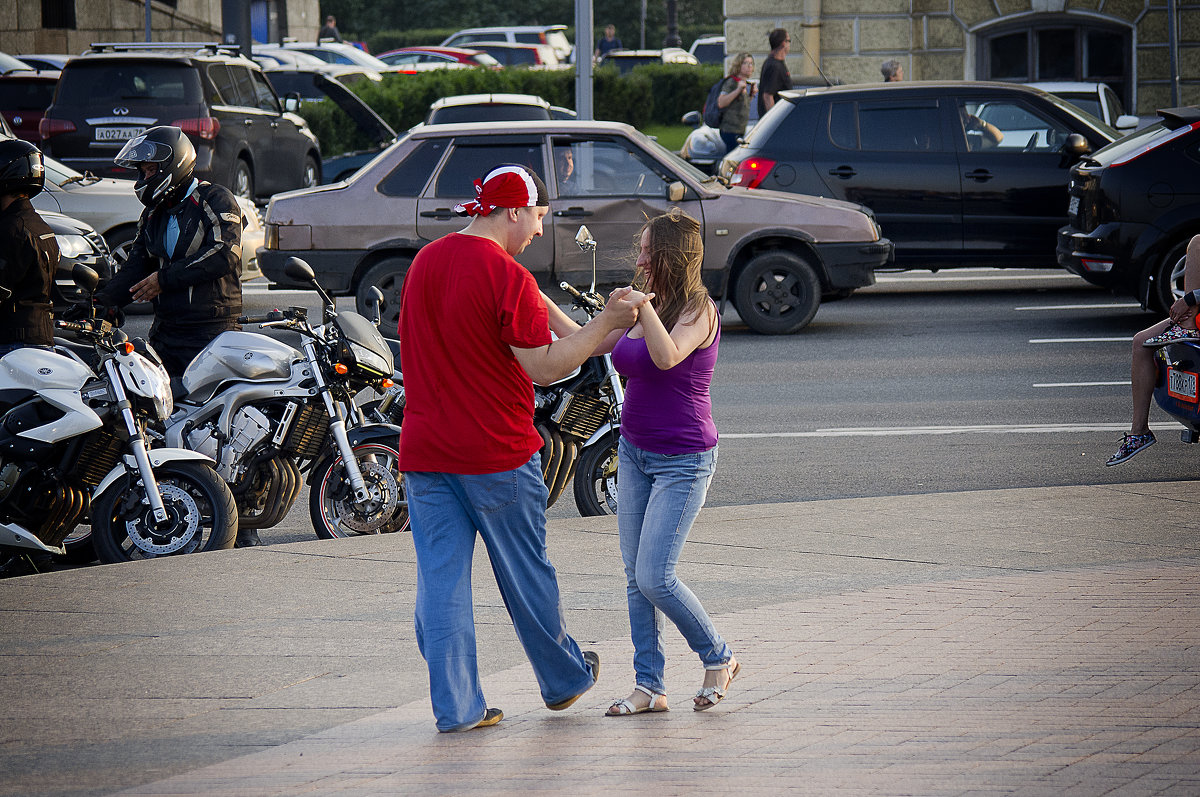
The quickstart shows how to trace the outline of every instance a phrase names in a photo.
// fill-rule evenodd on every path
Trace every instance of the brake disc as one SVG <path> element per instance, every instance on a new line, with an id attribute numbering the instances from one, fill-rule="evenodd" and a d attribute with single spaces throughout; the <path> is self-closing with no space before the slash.
<path id="1" fill-rule="evenodd" d="M 176 485 L 159 484 L 160 493 L 169 517 L 168 523 L 161 528 L 156 527 L 151 509 L 147 506 L 140 516 L 125 523 L 126 533 L 137 548 L 148 554 L 157 555 L 167 555 L 179 552 L 193 542 L 193 550 L 200 530 L 201 511 L 192 495 Z"/>
<path id="2" fill-rule="evenodd" d="M 351 493 L 345 499 L 334 499 L 332 503 L 337 516 L 338 523 L 347 529 L 362 534 L 377 533 L 391 521 L 397 507 L 399 498 L 399 486 L 393 474 L 385 466 L 372 462 L 358 462 L 370 496 L 366 501 L 360 502 L 356 501 Z"/>

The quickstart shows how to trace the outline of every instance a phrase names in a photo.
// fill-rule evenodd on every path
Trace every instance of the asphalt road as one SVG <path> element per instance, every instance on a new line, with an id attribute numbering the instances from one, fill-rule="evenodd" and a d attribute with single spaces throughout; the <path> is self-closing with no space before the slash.
<path id="1" fill-rule="evenodd" d="M 1129 339 L 1156 319 L 1128 301 L 1092 287 L 1062 271 L 980 270 L 880 273 L 878 285 L 822 307 L 811 325 L 795 336 L 769 337 L 750 333 L 730 308 L 725 315 L 720 357 L 713 386 L 714 413 L 721 436 L 719 468 L 707 501 L 711 506 L 990 489 L 1188 479 L 1200 453 L 1179 442 L 1175 424 L 1155 407 L 1152 417 L 1161 445 L 1116 469 L 1103 467 L 1128 423 Z M 258 282 L 246 284 L 247 313 L 296 303 L 318 308 L 314 293 L 268 290 Z M 305 491 L 284 523 L 261 534 L 266 543 L 311 539 Z M 552 518 L 577 516 L 569 491 L 550 511 Z M 145 330 L 150 319 L 134 314 L 125 327 L 133 335 Z"/>

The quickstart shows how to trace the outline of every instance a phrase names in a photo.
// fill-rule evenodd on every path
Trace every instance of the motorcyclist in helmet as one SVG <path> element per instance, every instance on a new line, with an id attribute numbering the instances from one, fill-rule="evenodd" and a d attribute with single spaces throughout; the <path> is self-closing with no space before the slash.
<path id="1" fill-rule="evenodd" d="M 134 192 L 145 206 L 126 263 L 95 297 L 96 302 L 121 308 L 130 302 L 152 301 L 156 314 L 148 337 L 172 376 L 180 376 L 194 357 L 220 332 L 240 328 L 235 321 L 242 311 L 240 278 L 242 214 L 233 194 L 225 187 L 198 180 L 193 174 L 197 152 L 180 127 L 156 126 L 127 142 L 114 160 L 117 165 L 138 171 Z"/>
<path id="2" fill-rule="evenodd" d="M 37 213 L 29 200 L 44 188 L 44 166 L 41 152 L 34 145 L 19 139 L 0 141 L 0 286 L 4 297 L 0 302 L 0 356 L 23 346 L 52 346 L 54 336 L 51 292 L 60 257 L 59 249 L 53 231 Z"/>

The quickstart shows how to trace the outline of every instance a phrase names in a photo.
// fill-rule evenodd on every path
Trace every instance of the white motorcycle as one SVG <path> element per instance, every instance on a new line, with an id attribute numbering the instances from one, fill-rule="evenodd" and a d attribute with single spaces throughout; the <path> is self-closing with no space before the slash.
<path id="1" fill-rule="evenodd" d="M 168 377 L 152 347 L 139 338 L 132 341 L 106 321 L 92 319 L 79 322 L 55 322 L 56 330 L 92 345 L 96 356 L 94 370 L 69 349 L 21 348 L 0 358 L 0 546 L 6 559 L 30 559 L 29 553 L 64 554 L 63 541 L 90 513 L 92 545 L 101 562 L 111 563 L 232 547 L 238 529 L 233 496 L 205 455 L 177 448 L 148 449 L 146 426 L 169 418 L 173 405 Z M 90 268 L 76 267 L 76 281 L 90 293 L 99 278 Z"/>

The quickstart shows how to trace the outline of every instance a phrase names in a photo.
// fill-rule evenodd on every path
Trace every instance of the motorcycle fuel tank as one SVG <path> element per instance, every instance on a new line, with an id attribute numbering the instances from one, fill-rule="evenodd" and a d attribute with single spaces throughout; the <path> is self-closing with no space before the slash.
<path id="1" fill-rule="evenodd" d="M 294 348 L 262 334 L 237 331 L 226 331 L 217 336 L 188 366 L 181 380 L 190 397 L 215 389 L 218 384 L 231 380 L 259 380 L 284 379 L 290 377 L 292 361 L 303 356 Z"/>

